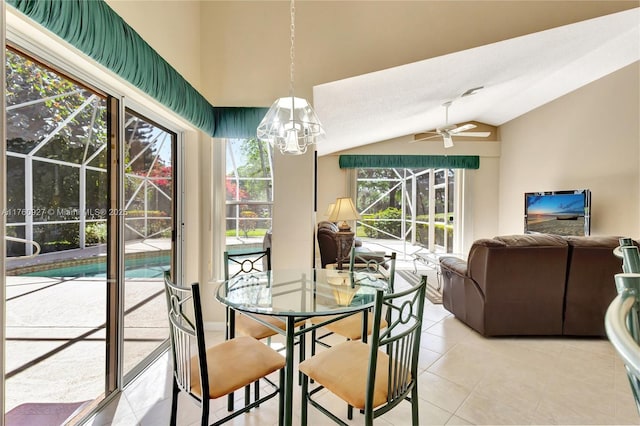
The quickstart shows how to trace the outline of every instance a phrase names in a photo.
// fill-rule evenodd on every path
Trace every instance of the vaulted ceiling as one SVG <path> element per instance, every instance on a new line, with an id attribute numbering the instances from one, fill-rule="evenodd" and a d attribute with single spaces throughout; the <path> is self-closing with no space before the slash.
<path id="1" fill-rule="evenodd" d="M 341 80 L 313 86 L 314 106 L 325 128 L 327 138 L 316 147 L 320 156 L 372 143 L 422 132 L 445 125 L 444 102 L 453 101 L 449 109 L 449 123 L 476 121 L 498 126 L 634 62 L 640 60 L 640 7 L 625 11 L 433 58 Z M 482 88 L 467 96 L 461 95 L 473 88 Z"/>

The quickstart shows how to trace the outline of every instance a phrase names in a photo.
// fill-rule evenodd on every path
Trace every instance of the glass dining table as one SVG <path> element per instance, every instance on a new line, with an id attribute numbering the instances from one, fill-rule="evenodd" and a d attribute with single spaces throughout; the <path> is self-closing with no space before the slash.
<path id="1" fill-rule="evenodd" d="M 222 283 L 216 293 L 216 299 L 233 310 L 237 310 L 285 336 L 286 365 L 285 370 L 283 425 L 292 425 L 293 386 L 294 378 L 294 344 L 296 337 L 302 337 L 303 334 L 328 323 L 367 309 L 373 306 L 376 292 L 380 290 L 385 292 L 389 291 L 388 284 L 381 276 L 364 272 L 324 269 L 293 269 L 289 270 L 277 270 L 239 275 Z M 284 330 L 273 326 L 255 314 L 275 316 L 281 318 L 286 325 Z M 327 316 L 327 322 L 320 321 L 304 327 L 295 326 L 307 318 Z"/>

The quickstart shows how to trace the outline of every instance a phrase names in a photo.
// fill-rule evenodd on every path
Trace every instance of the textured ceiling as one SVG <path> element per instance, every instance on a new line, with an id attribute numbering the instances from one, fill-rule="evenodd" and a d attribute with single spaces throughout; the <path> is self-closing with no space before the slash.
<path id="1" fill-rule="evenodd" d="M 443 126 L 445 122 L 444 102 L 453 101 L 449 111 L 449 124 L 476 121 L 498 126 L 591 82 L 626 66 L 640 59 L 640 7 L 630 10 L 450 54 L 422 61 L 316 86 L 313 91 L 314 107 L 325 128 L 326 139 L 317 145 L 318 155 L 325 155 L 368 144 L 422 132 Z M 473 95 L 461 97 L 464 92 L 475 87 L 484 87 Z"/>

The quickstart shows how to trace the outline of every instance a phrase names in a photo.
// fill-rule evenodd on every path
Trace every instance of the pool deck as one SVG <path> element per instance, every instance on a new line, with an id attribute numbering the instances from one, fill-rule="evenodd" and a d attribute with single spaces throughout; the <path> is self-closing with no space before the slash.
<path id="1" fill-rule="evenodd" d="M 92 400 L 103 392 L 105 360 L 106 282 L 105 278 L 77 277 L 44 277 L 19 275 L 32 268 L 80 262 L 105 255 L 105 245 L 89 248 L 42 254 L 30 259 L 26 258 L 8 260 L 5 283 L 6 303 L 6 381 L 5 408 L 8 413 L 13 409 L 32 411 L 52 403 L 72 403 Z M 167 338 L 166 303 L 161 279 L 134 278 L 133 285 L 125 285 L 124 355 L 126 372 Z M 145 240 L 126 244 L 126 254 L 166 251 L 170 248 L 170 240 Z"/>

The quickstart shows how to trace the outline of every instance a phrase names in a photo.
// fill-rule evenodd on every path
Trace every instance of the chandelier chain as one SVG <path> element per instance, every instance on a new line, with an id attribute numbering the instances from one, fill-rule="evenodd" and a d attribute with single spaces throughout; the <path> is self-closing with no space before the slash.
<path id="1" fill-rule="evenodd" d="M 295 40 L 295 9 L 294 0 L 291 0 L 290 5 L 290 60 L 290 85 L 289 89 L 291 97 L 294 97 L 294 78 L 295 64 L 294 66 L 295 54 L 294 46 Z"/>

